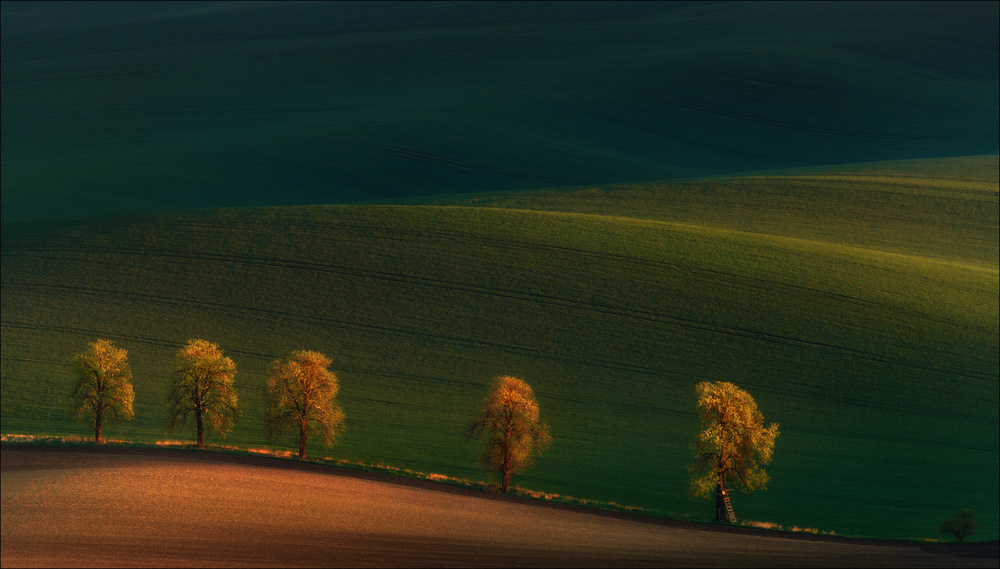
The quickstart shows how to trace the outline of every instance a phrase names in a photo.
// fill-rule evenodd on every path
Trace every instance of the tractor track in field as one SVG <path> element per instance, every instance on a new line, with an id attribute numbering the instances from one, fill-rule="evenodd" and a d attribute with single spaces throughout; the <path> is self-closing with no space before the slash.
<path id="1" fill-rule="evenodd" d="M 346 233 L 382 240 L 412 243 L 414 238 L 422 240 L 434 239 L 455 246 L 456 240 L 485 246 L 494 251 L 540 251 L 586 259 L 614 260 L 637 266 L 717 277 L 730 284 L 738 284 L 753 289 L 765 288 L 792 292 L 798 295 L 820 298 L 829 298 L 871 306 L 875 301 L 841 293 L 708 268 L 690 263 L 659 260 L 607 251 L 599 251 L 549 244 L 479 236 L 466 233 L 418 230 L 390 229 L 375 225 L 323 223 L 306 229 L 292 227 L 282 233 L 287 237 L 297 234 L 313 239 L 336 240 L 351 244 L 358 243 L 366 244 L 367 240 L 343 238 Z M 71 245 L 55 247 L 23 246 L 4 247 L 5 255 L 24 253 L 34 255 L 45 253 L 59 255 L 74 253 L 94 255 L 120 255 L 124 256 L 176 258 L 183 260 L 204 260 L 307 270 L 320 273 L 365 275 L 375 274 L 391 279 L 409 279 L 454 286 L 475 286 L 418 276 L 358 269 L 331 263 L 322 263 L 306 260 L 231 254 L 184 252 L 174 250 L 120 247 L 82 247 L 77 243 Z M 204 228 L 212 230 L 228 229 L 209 224 L 183 224 L 175 227 Z M 955 323 L 925 313 L 913 312 L 917 316 L 946 323 Z M 869 268 L 888 271 L 887 267 L 861 264 Z"/>
<path id="2" fill-rule="evenodd" d="M 7 249 L 7 253 L 29 253 L 35 255 L 42 253 L 61 255 L 70 253 L 131 256 L 145 260 L 153 258 L 171 258 L 186 261 L 196 260 L 300 270 L 314 273 L 344 275 L 372 278 L 388 281 L 458 290 L 463 290 L 513 298 L 545 298 L 570 304 L 587 304 L 580 301 L 563 299 L 553 296 L 528 293 L 409 274 L 363 269 L 342 265 L 304 260 L 248 255 L 184 252 L 138 248 L 84 248 L 72 246 L 64 248 L 51 248 L 33 247 Z M 661 261 L 628 255 L 543 244 L 501 239 L 484 239 L 464 234 L 414 231 L 395 237 L 380 235 L 378 237 L 407 242 L 414 237 L 436 237 L 453 243 L 457 239 L 492 245 L 495 250 L 544 251 L 585 258 L 605 260 L 611 259 L 637 266 L 709 276 L 746 289 L 765 289 L 791 292 L 798 296 L 814 298 L 829 298 L 869 306 L 876 305 L 875 301 L 845 294 L 724 271 L 715 270 L 686 263 Z M 950 324 L 954 322 L 921 312 L 909 311 L 914 315 L 930 320 Z M 384 228 L 364 227 L 372 233 L 384 232 Z M 882 270 L 886 267 L 868 266 Z M 314 232 L 305 232 L 314 237 Z"/>
<path id="3" fill-rule="evenodd" d="M 859 349 L 769 332 L 702 322 L 692 319 L 645 310 L 613 306 L 597 302 L 564 298 L 553 295 L 512 290 L 394 272 L 357 268 L 344 265 L 248 256 L 188 253 L 148 252 L 138 249 L 93 251 L 99 253 L 141 256 L 145 260 L 154 257 L 191 261 L 213 262 L 309 272 L 317 274 L 345 276 L 405 285 L 433 288 L 453 293 L 512 300 L 533 304 L 607 315 L 638 321 L 663 323 L 683 329 L 762 341 L 775 344 L 823 349 L 862 359 L 940 373 L 955 373 L 977 379 L 989 379 L 988 375 L 954 368 L 946 370 L 885 357 Z M 393 328 L 326 317 L 292 313 L 259 307 L 92 287 L 36 283 L 9 280 L 2 283 L 6 287 L 68 292 L 90 296 L 128 298 L 174 306 L 194 306 L 244 314 L 254 314 L 271 318 L 291 319 L 333 325 L 346 329 L 425 338 L 464 344 L 473 343 L 514 352 L 542 355 L 538 350 L 501 343 L 449 336 L 445 334 L 424 332 L 414 328 Z M 763 286 L 781 288 L 782 284 L 748 277 Z M 815 294 L 822 291 L 795 286 L 799 293 Z M 714 272 L 718 278 L 743 278 L 728 273 Z M 874 304 L 870 301 L 844 296 L 854 302 Z M 619 368 L 635 371 L 633 365 Z M 928 318 L 925 314 L 913 312 L 918 316 Z M 835 298 L 843 295 L 828 295 Z"/>
<path id="4" fill-rule="evenodd" d="M 709 324 L 689 319 L 646 311 L 616 307 L 599 303 L 566 299 L 548 295 L 505 290 L 400 274 L 346 268 L 342 270 L 326 267 L 322 269 L 294 264 L 273 263 L 272 266 L 332 274 L 338 274 L 404 284 L 431 287 L 454 292 L 515 300 L 541 305 L 556 306 L 642 321 L 664 323 L 688 330 L 757 340 L 780 345 L 800 346 L 828 350 L 864 360 L 903 366 L 913 369 L 938 373 L 952 373 L 975 379 L 989 379 L 989 375 L 955 368 L 943 369 L 880 356 L 874 353 L 838 345 L 748 329 Z M 549 354 L 527 347 L 427 332 L 414 328 L 397 328 L 365 324 L 321 316 L 311 316 L 258 307 L 99 288 L 6 281 L 2 286 L 18 288 L 68 292 L 89 296 L 112 298 L 129 298 L 173 306 L 194 306 L 228 312 L 331 325 L 350 330 L 419 337 L 452 343 L 481 345 L 506 351 L 560 359 L 558 355 Z M 618 365 L 614 368 L 647 373 L 632 366 Z M 4 326 L 32 327 L 28 323 L 8 322 Z M 571 360 L 578 363 L 596 365 L 592 362 Z M 183 254 L 178 258 L 189 258 Z"/>

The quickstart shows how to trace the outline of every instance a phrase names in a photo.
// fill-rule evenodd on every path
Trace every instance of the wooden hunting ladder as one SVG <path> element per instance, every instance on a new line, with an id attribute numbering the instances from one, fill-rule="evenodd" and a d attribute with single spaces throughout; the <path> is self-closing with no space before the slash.
<path id="1" fill-rule="evenodd" d="M 723 490 L 723 496 L 724 502 L 726 509 L 728 521 L 731 523 L 736 523 L 737 520 L 731 503 L 730 497 L 727 491 Z"/>

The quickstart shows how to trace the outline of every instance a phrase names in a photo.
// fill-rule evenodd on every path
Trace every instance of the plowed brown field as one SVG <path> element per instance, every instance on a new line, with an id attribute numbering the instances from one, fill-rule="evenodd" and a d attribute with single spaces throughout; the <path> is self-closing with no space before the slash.
<path id="1" fill-rule="evenodd" d="M 766 533 L 600 513 L 485 495 L 421 481 L 397 480 L 309 464 L 172 450 L 2 447 L 2 566 L 553 566 L 998 566 L 996 544 L 969 546 L 919 545 Z"/>

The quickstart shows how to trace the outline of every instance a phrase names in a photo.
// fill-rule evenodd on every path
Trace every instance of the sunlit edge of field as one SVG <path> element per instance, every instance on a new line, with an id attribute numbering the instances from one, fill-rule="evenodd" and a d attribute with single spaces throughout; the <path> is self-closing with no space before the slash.
<path id="1" fill-rule="evenodd" d="M 681 225 L 797 239 L 1000 270 L 1000 173 L 1000 155 L 983 155 L 885 161 L 785 169 L 714 177 L 491 192 L 475 192 L 393 200 L 378 200 L 364 203 L 381 205 L 463 206 L 583 214 L 663 222 Z"/>

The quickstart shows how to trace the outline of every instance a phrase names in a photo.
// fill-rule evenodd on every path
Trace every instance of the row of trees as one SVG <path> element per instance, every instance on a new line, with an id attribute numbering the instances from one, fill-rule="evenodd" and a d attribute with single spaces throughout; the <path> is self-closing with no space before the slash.
<path id="1" fill-rule="evenodd" d="M 697 437 L 695 462 L 690 466 L 692 497 L 708 497 L 715 490 L 717 519 L 722 521 L 723 498 L 734 485 L 745 491 L 766 488 L 768 477 L 763 467 L 770 462 L 778 432 L 777 424 L 764 427 L 764 419 L 751 395 L 728 382 L 704 382 L 697 385 L 698 403 L 703 429 Z M 317 351 L 297 351 L 289 360 L 272 364 L 265 391 L 265 426 L 271 440 L 291 430 L 298 430 L 299 458 L 304 459 L 310 434 L 320 434 L 328 447 L 343 430 L 344 412 L 334 403 L 338 388 L 337 376 L 328 369 L 332 361 Z M 530 386 L 520 378 L 505 376 L 494 379 L 478 417 L 468 426 L 467 437 L 486 442 L 480 458 L 483 467 L 501 476 L 501 491 L 507 493 L 511 475 L 525 470 L 552 442 L 548 425 L 540 420 L 540 406 Z M 171 377 L 168 399 L 168 428 L 172 430 L 188 424 L 194 416 L 198 448 L 204 448 L 204 431 L 206 424 L 225 436 L 238 416 L 237 394 L 233 386 L 235 363 L 223 354 L 217 345 L 204 340 L 191 340 L 177 352 L 177 364 Z M 133 419 L 134 396 L 126 351 L 103 339 L 90 344 L 90 350 L 75 357 L 77 372 L 73 388 L 74 409 L 78 417 L 94 425 L 96 442 L 101 443 L 104 422 Z"/>
<path id="2" fill-rule="evenodd" d="M 323 354 L 313 351 L 296 351 L 287 362 L 273 361 L 265 392 L 265 425 L 271 441 L 291 430 L 298 430 L 300 459 L 306 458 L 306 444 L 311 433 L 319 432 L 328 446 L 342 430 L 344 414 L 334 401 L 339 387 L 336 375 L 328 369 L 332 361 Z M 194 418 L 198 448 L 204 448 L 205 426 L 212 427 L 225 437 L 240 414 L 234 382 L 236 367 L 232 359 L 225 356 L 216 344 L 200 339 L 190 341 L 177 352 L 175 369 L 171 375 L 167 403 L 167 426 L 170 431 L 185 426 Z M 98 340 L 90 344 L 89 350 L 74 357 L 76 374 L 71 393 L 73 410 L 79 419 L 93 425 L 96 443 L 103 443 L 102 429 L 105 423 L 126 421 L 134 418 L 132 377 L 126 350 L 115 347 L 109 340 Z"/>

